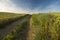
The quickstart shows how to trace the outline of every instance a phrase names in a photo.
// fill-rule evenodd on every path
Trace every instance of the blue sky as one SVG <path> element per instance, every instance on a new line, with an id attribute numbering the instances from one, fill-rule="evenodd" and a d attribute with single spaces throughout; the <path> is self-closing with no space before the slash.
<path id="1" fill-rule="evenodd" d="M 52 11 L 53 12 L 55 11 L 56 12 L 56 11 L 59 11 L 60 12 L 60 0 L 0 0 L 0 5 L 2 5 L 2 6 L 0 7 L 1 10 L 0 11 L 7 11 L 7 12 L 9 11 L 9 12 L 21 12 L 21 13 L 27 12 L 28 13 L 28 12 L 49 12 L 49 11 Z M 3 5 L 2 4 L 3 4 Z"/>

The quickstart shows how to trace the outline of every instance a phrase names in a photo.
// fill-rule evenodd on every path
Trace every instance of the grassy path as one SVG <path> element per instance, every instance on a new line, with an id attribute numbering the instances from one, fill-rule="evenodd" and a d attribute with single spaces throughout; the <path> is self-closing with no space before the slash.
<path id="1" fill-rule="evenodd" d="M 30 18 L 30 15 L 27 15 L 20 17 L 20 19 L 15 22 L 11 23 L 11 24 L 6 26 L 6 28 L 0 30 L 0 40 L 1 40 L 1 38 L 12 30 L 16 28 L 20 23 L 24 22 Z M 25 33 L 27 31 L 22 32 Z M 27 29 L 28 29 L 28 28 L 27 27 Z M 24 28 L 24 30 L 25 30 L 25 29 Z"/>

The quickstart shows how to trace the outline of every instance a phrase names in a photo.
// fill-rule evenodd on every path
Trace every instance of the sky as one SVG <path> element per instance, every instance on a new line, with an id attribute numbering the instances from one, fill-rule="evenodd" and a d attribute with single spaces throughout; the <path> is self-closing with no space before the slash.
<path id="1" fill-rule="evenodd" d="M 0 12 L 9 12 L 22 13 L 36 13 L 43 12 L 47 12 L 51 11 L 52 12 L 56 12 L 56 11 L 60 12 L 60 0 L 0 0 Z"/>

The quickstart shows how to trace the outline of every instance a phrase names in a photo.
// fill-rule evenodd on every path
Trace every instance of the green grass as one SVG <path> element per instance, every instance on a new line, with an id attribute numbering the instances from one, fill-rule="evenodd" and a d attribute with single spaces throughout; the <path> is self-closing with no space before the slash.
<path id="1" fill-rule="evenodd" d="M 27 34 L 29 30 L 29 26 L 30 26 L 29 21 L 30 20 L 30 15 L 25 15 L 25 14 L 14 14 L 14 13 L 5 13 L 5 12 L 0 12 L 0 31 L 1 29 L 4 30 L 3 28 L 5 28 L 5 24 L 7 26 L 6 28 L 8 27 L 12 27 L 12 28 L 10 28 L 10 30 L 7 31 L 7 32 L 4 31 L 4 32 L 2 32 L 2 34 L 5 32 L 5 34 L 1 36 L 0 40 L 17 40 L 20 39 L 20 40 L 26 40 L 28 35 Z M 8 23 L 12 22 L 12 24 L 10 24 L 8 25 Z M 17 21 L 15 21 L 16 19 Z M 13 21 L 15 22 L 13 23 Z M 28 30 L 27 30 L 28 27 Z M 25 15 L 25 16 L 24 15 Z M 21 19 L 20 19 L 21 18 Z M 22 19 L 23 19 L 23 20 Z M 6 24 L 7 24 L 7 25 Z"/>
<path id="2" fill-rule="evenodd" d="M 33 40 L 60 40 L 60 14 L 59 13 L 55 14 L 57 13 L 53 14 L 55 13 L 51 14 L 33 14 L 32 19 L 32 25 L 33 37 L 34 35 Z"/>
<path id="3" fill-rule="evenodd" d="M 20 23 L 20 25 L 18 25 L 17 24 L 16 29 L 14 29 L 6 35 L 4 36 L 2 40 L 11 40 L 18 39 L 18 38 L 20 34 L 20 37 L 23 37 L 21 35 L 22 33 L 20 32 L 24 31 L 22 30 L 26 28 L 27 24 L 27 22 L 22 22 L 24 23 Z M 22 38 L 20 38 L 22 39 L 24 38 Z"/>
<path id="4" fill-rule="evenodd" d="M 32 32 L 33 36 L 32 34 L 33 38 L 32 40 L 60 40 L 60 14 L 58 13 L 49 13 L 43 14 L 45 13 L 41 14 L 43 13 L 39 14 L 33 14 L 32 17 L 32 23 L 31 21 L 32 24 L 32 28 L 31 26 Z M 15 27 L 17 28 L 14 29 L 2 38 L 4 39 L 2 40 L 12 40 L 17 39 L 18 40 L 18 39 L 20 36 L 22 40 L 22 33 L 19 32 L 24 31 L 21 29 L 25 29 L 27 26 L 29 22 L 28 21 L 28 17 L 26 20 L 26 18 L 20 23 L 19 21 L 18 24 L 17 23 Z M 3 24 L 1 25 L 5 25 L 2 23 L 5 23 L 9 21 L 10 20 L 14 20 L 19 17 L 23 15 L 17 14 L 15 14 L 11 13 L 13 14 L 2 13 L 4 14 L 0 13 L 1 14 L 0 17 L 0 25 Z M 0 26 L 0 27 L 1 27 L 2 26 Z M 29 27 L 29 26 L 28 25 L 28 27 Z M 20 34 L 20 35 L 19 36 L 19 34 Z"/>
<path id="5" fill-rule="evenodd" d="M 25 34 L 27 36 L 27 33 L 24 32 L 25 30 L 27 30 L 27 27 L 29 27 L 29 18 L 24 18 L 23 21 L 20 22 L 20 21 L 17 24 L 15 24 L 15 28 L 11 30 L 10 32 L 5 35 L 5 36 L 3 36 L 2 40 L 15 40 L 15 39 L 18 40 L 20 38 L 21 40 L 25 40 L 26 38 L 24 37 Z M 24 38 L 23 37 L 24 37 Z M 24 38 L 25 38 L 25 39 Z"/>
<path id="6" fill-rule="evenodd" d="M 24 15 L 22 14 L 17 14 L 4 12 L 0 12 L 0 30 L 2 27 L 3 29 L 5 25 L 13 21 L 18 19 L 20 17 Z"/>

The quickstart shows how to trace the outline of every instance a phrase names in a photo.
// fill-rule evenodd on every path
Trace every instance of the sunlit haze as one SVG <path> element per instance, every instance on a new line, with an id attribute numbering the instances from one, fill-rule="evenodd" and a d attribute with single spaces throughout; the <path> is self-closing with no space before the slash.
<path id="1" fill-rule="evenodd" d="M 59 12 L 60 10 L 60 0 L 0 0 L 0 12 L 8 12 L 21 13 L 33 13 L 46 12 L 50 12 L 48 11 L 55 12 Z"/>

